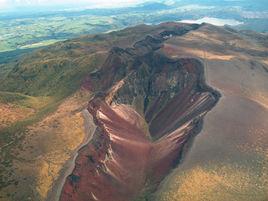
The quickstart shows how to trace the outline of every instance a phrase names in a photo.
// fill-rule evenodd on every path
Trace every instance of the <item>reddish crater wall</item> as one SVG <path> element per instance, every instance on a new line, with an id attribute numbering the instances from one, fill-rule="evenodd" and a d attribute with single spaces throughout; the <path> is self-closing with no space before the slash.
<path id="1" fill-rule="evenodd" d="M 96 94 L 89 104 L 88 109 L 94 119 L 97 129 L 91 142 L 80 150 L 73 172 L 67 179 L 62 191 L 60 201 L 129 201 L 148 196 L 156 190 L 159 184 L 165 177 L 179 162 L 183 148 L 191 137 L 200 132 L 200 123 L 203 117 L 216 103 L 219 97 L 217 92 L 205 85 L 204 81 L 202 64 L 194 59 L 182 59 L 173 61 L 164 55 L 159 55 L 158 50 L 161 46 L 159 39 L 155 40 L 147 37 L 144 41 L 137 43 L 134 49 L 128 51 L 121 49 L 113 49 L 104 66 L 87 81 L 91 83 L 92 89 Z M 139 104 L 133 104 L 133 100 L 142 97 Z M 143 113 L 137 111 L 142 111 L 136 105 L 143 105 Z M 151 45 L 156 41 L 157 45 Z M 145 44 L 146 48 L 140 46 Z"/>

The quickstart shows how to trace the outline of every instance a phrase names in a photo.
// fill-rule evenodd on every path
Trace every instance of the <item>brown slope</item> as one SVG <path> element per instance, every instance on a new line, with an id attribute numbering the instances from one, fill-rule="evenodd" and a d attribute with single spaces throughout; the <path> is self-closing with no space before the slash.
<path id="1" fill-rule="evenodd" d="M 132 48 L 123 49 L 114 47 L 101 69 L 91 75 L 87 82 L 96 94 L 94 99 L 89 104 L 88 109 L 95 121 L 97 128 L 92 141 L 80 150 L 73 173 L 68 177 L 62 191 L 60 200 L 74 200 L 81 201 L 85 200 L 120 201 L 125 201 L 137 199 L 147 199 L 150 194 L 154 192 L 159 184 L 172 169 L 177 165 L 183 148 L 188 140 L 199 131 L 203 116 L 214 106 L 219 97 L 218 93 L 205 85 L 203 75 L 203 66 L 197 59 L 185 59 L 173 60 L 162 54 L 159 50 L 166 39 L 175 35 L 181 35 L 192 29 L 172 25 L 168 29 L 135 43 Z"/>
<path id="2" fill-rule="evenodd" d="M 210 86 L 212 86 L 221 92 L 222 96 L 219 102 L 212 111 L 207 114 L 202 131 L 196 138 L 191 149 L 186 155 L 183 161 L 180 165 L 166 180 L 162 185 L 160 192 L 157 196 L 162 201 L 189 201 L 212 200 L 223 201 L 227 200 L 234 201 L 261 201 L 268 200 L 268 171 L 267 167 L 268 161 L 267 155 L 268 147 L 268 112 L 267 108 L 268 98 L 268 85 L 267 62 L 267 45 L 264 41 L 268 39 L 265 35 L 253 33 L 245 35 L 228 29 L 216 27 L 211 25 L 206 25 L 195 31 L 180 37 L 175 37 L 167 41 L 164 46 L 163 50 L 168 54 L 174 58 L 187 57 L 193 57 L 202 59 L 205 64 L 206 77 Z"/>

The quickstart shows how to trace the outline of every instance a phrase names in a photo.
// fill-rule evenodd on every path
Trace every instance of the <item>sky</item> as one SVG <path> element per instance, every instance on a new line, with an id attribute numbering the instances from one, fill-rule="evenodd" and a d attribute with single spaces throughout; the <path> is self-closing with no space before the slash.
<path id="1" fill-rule="evenodd" d="M 0 10 L 22 8 L 44 7 L 48 7 L 65 6 L 65 7 L 72 6 L 77 6 L 82 5 L 80 6 L 97 7 L 120 7 L 133 5 L 144 2 L 149 0 L 98 0 L 0 0 Z"/>

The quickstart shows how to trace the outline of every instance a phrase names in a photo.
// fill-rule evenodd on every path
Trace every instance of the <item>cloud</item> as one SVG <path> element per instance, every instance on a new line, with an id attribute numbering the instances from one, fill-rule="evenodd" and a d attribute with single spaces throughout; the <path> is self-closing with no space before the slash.
<path id="1" fill-rule="evenodd" d="M 0 9 L 6 9 L 9 5 L 9 4 L 8 0 L 0 0 Z"/>
<path id="2" fill-rule="evenodd" d="M 0 0 L 0 9 L 11 8 L 26 7 L 31 8 L 29 7 L 44 6 L 57 6 L 61 5 L 64 6 L 73 5 L 80 6 L 78 5 L 97 7 L 121 7 L 126 6 L 133 5 L 144 2 L 149 0 L 99 0 Z"/>

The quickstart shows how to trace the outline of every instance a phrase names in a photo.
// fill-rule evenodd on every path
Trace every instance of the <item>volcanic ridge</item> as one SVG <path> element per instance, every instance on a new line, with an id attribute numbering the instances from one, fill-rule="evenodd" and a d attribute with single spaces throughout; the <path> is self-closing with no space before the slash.
<path id="1" fill-rule="evenodd" d="M 99 69 L 88 76 L 83 85 L 95 95 L 89 102 L 87 109 L 92 116 L 96 127 L 92 140 L 79 151 L 72 174 L 67 177 L 60 196 L 60 201 L 87 201 L 91 200 L 112 201 L 148 200 L 157 189 L 160 183 L 179 163 L 194 137 L 201 129 L 203 119 L 207 112 L 213 108 L 220 97 L 219 93 L 205 84 L 204 75 L 204 66 L 198 59 L 190 58 L 184 58 L 174 59 L 165 54 L 161 49 L 164 41 L 174 36 L 180 36 L 203 25 L 186 25 L 173 23 L 164 25 L 165 29 L 147 36 L 135 43 L 130 47 L 112 47 L 104 63 Z"/>
<path id="2" fill-rule="evenodd" d="M 115 47 L 111 49 L 106 60 L 100 69 L 90 74 L 84 83 L 84 87 L 92 91 L 95 95 L 88 104 L 88 111 L 92 116 L 97 127 L 92 140 L 80 150 L 72 173 L 66 180 L 60 197 L 60 201 L 82 201 L 86 200 L 123 201 L 145 199 L 154 192 L 165 177 L 180 161 L 184 150 L 201 128 L 203 117 L 216 103 L 220 97 L 219 93 L 206 85 L 204 81 L 204 71 L 202 63 L 196 59 L 190 58 L 172 59 L 160 51 L 164 41 L 170 37 L 182 35 L 198 27 L 197 25 L 187 26 L 177 25 L 168 27 L 168 29 L 153 35 L 148 35 L 143 39 L 135 43 L 132 47 L 126 48 Z"/>

